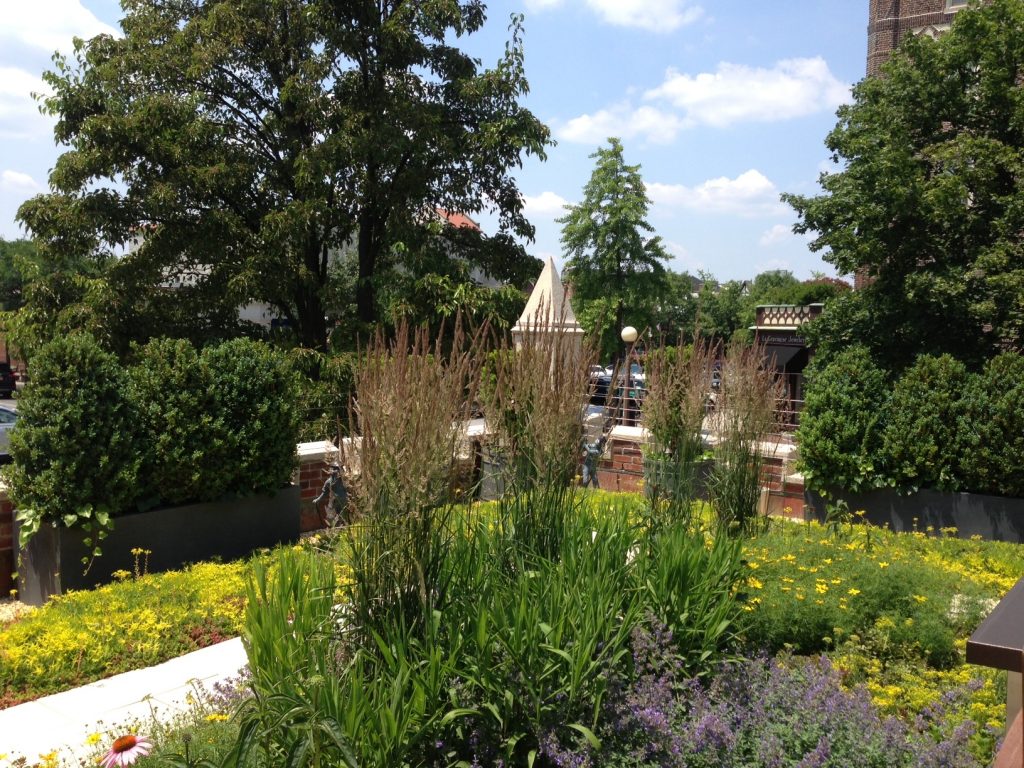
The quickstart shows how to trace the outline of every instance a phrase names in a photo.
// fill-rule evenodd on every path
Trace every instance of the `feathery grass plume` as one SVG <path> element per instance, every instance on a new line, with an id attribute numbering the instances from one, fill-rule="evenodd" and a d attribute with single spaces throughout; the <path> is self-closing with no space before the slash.
<path id="1" fill-rule="evenodd" d="M 703 423 L 710 404 L 713 371 L 717 349 L 695 332 L 693 345 L 683 347 L 659 347 L 648 352 L 645 360 L 646 392 L 643 405 L 642 422 L 649 435 L 644 458 L 645 470 L 644 487 L 654 518 L 689 521 L 693 501 L 697 498 L 700 468 L 705 449 L 702 434 Z"/>
<path id="2" fill-rule="evenodd" d="M 782 397 L 782 383 L 767 365 L 764 346 L 733 343 L 729 347 L 723 362 L 720 388 L 710 422 L 714 441 L 716 460 L 709 482 L 709 496 L 719 524 L 726 530 L 746 533 L 755 530 L 759 520 L 759 505 L 766 451 L 773 452 L 769 443 L 778 439 L 779 429 L 777 404 Z"/>
<path id="3" fill-rule="evenodd" d="M 432 343 L 426 329 L 414 330 L 401 323 L 392 342 L 379 333 L 359 357 L 354 376 L 355 398 L 350 429 L 354 456 L 346 459 L 351 467 L 358 458 L 358 470 L 350 493 L 361 522 L 350 528 L 349 541 L 353 574 L 352 605 L 356 628 L 372 632 L 395 620 L 409 627 L 419 626 L 444 601 L 443 556 L 450 533 L 449 521 L 454 498 L 451 482 L 457 463 L 457 451 L 476 398 L 483 333 L 468 338 L 457 321 L 454 336 L 442 350 L 440 338 Z"/>
<path id="4" fill-rule="evenodd" d="M 573 479 L 579 470 L 584 418 L 588 400 L 590 364 L 596 359 L 593 345 L 565 324 L 564 319 L 550 318 L 542 306 L 532 321 L 517 329 L 515 350 L 504 347 L 492 355 L 486 383 L 481 393 L 489 428 L 494 431 L 491 450 L 503 465 L 505 494 L 500 503 L 499 518 L 519 542 L 538 553 L 553 556 L 558 550 L 567 515 L 573 514 L 579 497 Z"/>

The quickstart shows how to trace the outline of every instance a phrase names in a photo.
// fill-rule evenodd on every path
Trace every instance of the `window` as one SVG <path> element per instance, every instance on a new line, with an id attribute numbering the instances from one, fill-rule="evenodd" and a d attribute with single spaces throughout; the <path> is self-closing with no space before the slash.
<path id="1" fill-rule="evenodd" d="M 953 10 L 967 5 L 968 0 L 946 0 L 946 10 Z"/>

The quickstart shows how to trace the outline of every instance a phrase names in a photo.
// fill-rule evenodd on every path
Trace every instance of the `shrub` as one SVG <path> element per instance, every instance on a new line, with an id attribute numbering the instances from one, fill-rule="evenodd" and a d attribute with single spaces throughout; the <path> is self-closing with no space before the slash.
<path id="1" fill-rule="evenodd" d="M 295 462 L 295 450 L 300 424 L 299 396 L 297 378 L 281 353 L 265 343 L 247 339 L 236 339 L 214 347 L 205 348 L 200 357 L 201 365 L 209 368 L 215 418 L 212 428 L 212 438 L 203 448 L 203 463 L 208 467 L 206 498 L 216 498 L 224 494 L 246 494 L 276 491 L 289 481 Z"/>
<path id="2" fill-rule="evenodd" d="M 90 545 L 96 548 L 111 517 L 130 508 L 137 498 L 136 481 L 139 462 L 135 432 L 136 419 L 125 396 L 126 374 L 114 356 L 102 350 L 91 335 L 76 334 L 44 344 L 31 360 L 31 380 L 19 399 L 19 420 L 10 440 L 13 463 L 5 474 L 20 524 L 22 545 L 46 522 L 68 527 L 83 526 L 94 531 Z"/>
<path id="3" fill-rule="evenodd" d="M 958 441 L 955 450 L 949 452 L 959 460 L 959 472 L 965 488 L 976 491 L 1024 498 L 1024 356 L 1008 351 L 988 361 L 981 376 L 971 377 L 965 391 L 958 429 Z"/>
<path id="4" fill-rule="evenodd" d="M 173 504 L 208 498 L 211 487 L 217 487 L 210 475 L 209 453 L 216 448 L 214 396 L 211 371 L 191 344 L 184 340 L 158 339 L 134 350 L 135 363 L 128 371 L 128 394 L 138 421 L 138 448 L 141 458 L 139 477 L 139 495 L 145 505 L 161 503 Z"/>
<path id="5" fill-rule="evenodd" d="M 798 433 L 800 464 L 808 489 L 822 491 L 831 485 L 855 492 L 874 487 L 882 481 L 873 458 L 881 433 L 880 413 L 888 398 L 889 392 L 885 374 L 873 361 L 866 347 L 854 346 L 838 354 L 822 369 L 812 364 L 807 374 L 805 404 Z"/>
<path id="6" fill-rule="evenodd" d="M 962 420 L 962 395 L 971 377 L 962 363 L 948 355 L 937 356 L 921 356 L 902 375 L 895 385 L 885 411 L 885 428 L 882 435 L 880 459 L 893 482 L 902 486 L 939 488 L 945 490 L 959 490 L 961 481 L 952 470 L 956 462 L 953 448 L 957 443 L 957 429 Z"/>

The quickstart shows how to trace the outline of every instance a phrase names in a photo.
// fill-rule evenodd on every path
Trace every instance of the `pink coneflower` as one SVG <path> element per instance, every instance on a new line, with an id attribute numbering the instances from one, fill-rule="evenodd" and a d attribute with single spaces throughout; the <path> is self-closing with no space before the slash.
<path id="1" fill-rule="evenodd" d="M 119 737 L 115 740 L 111 748 L 100 761 L 103 768 L 114 768 L 114 766 L 128 766 L 133 764 L 138 758 L 149 754 L 153 744 L 144 736 L 138 736 L 130 734 Z"/>

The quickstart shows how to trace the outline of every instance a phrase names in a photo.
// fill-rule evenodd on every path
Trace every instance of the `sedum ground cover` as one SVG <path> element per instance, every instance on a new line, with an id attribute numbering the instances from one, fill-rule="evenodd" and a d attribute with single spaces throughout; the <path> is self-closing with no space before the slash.
<path id="1" fill-rule="evenodd" d="M 198 564 L 182 571 L 134 576 L 126 572 L 122 581 L 87 591 L 72 591 L 0 628 L 0 706 L 9 706 L 130 670 L 149 666 L 240 634 L 244 600 L 245 575 L 250 566 L 244 562 Z"/>

